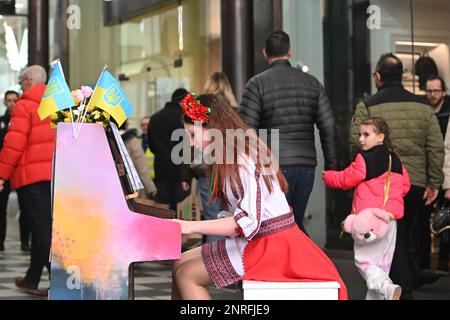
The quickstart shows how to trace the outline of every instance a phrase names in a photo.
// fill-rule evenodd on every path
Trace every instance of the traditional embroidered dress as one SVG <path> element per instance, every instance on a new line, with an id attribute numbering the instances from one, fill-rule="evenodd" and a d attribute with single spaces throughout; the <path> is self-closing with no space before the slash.
<path id="1" fill-rule="evenodd" d="M 339 299 L 347 299 L 347 290 L 334 265 L 329 259 L 295 224 L 294 218 L 285 196 L 277 182 L 273 182 L 274 191 L 270 193 L 260 172 L 252 162 L 239 169 L 238 193 L 232 191 L 230 183 L 227 183 L 224 192 L 229 208 L 242 232 L 242 236 L 205 244 L 202 248 L 202 254 L 203 260 L 210 277 L 216 286 L 222 288 L 244 280 L 284 282 L 317 281 L 335 281 L 340 282 Z"/>

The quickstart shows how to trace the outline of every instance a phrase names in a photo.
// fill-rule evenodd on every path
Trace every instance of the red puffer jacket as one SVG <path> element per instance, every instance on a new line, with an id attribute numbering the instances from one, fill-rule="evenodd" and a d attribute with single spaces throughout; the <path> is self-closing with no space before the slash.
<path id="1" fill-rule="evenodd" d="M 41 121 L 37 111 L 41 100 L 46 89 L 46 85 L 34 85 L 27 90 L 17 102 L 14 108 L 8 130 L 5 139 L 3 148 L 0 154 L 0 179 L 5 180 L 10 180 L 12 189 L 16 189 L 39 182 L 47 181 L 51 181 L 52 175 L 52 161 L 54 149 L 55 132 L 50 126 L 50 118 Z"/>
<path id="2" fill-rule="evenodd" d="M 355 160 L 349 167 L 342 171 L 326 171 L 323 178 L 327 187 L 347 190 L 356 187 L 354 195 L 352 213 L 357 214 L 367 208 L 383 208 L 385 188 L 388 173 L 389 163 L 389 150 L 383 145 L 375 147 L 368 151 L 358 154 Z M 408 192 L 410 188 L 410 179 L 407 171 L 395 153 L 392 153 L 392 164 L 389 193 L 389 197 L 384 209 L 392 214 L 397 220 L 402 218 L 404 214 L 404 203 L 403 198 Z"/>

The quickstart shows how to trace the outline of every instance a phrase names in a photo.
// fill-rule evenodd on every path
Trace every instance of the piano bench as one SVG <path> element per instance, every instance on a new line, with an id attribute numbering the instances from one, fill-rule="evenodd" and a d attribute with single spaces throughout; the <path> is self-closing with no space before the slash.
<path id="1" fill-rule="evenodd" d="M 243 281 L 244 300 L 338 300 L 338 289 L 340 288 L 340 284 L 336 282 L 271 282 L 249 281 Z"/>

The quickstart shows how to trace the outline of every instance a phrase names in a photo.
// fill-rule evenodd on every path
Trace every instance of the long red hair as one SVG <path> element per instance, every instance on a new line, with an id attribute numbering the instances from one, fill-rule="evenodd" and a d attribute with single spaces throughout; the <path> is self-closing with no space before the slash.
<path id="1" fill-rule="evenodd" d="M 208 168 L 208 174 L 213 180 L 211 182 L 213 187 L 211 196 L 214 198 L 224 200 L 222 192 L 228 179 L 231 183 L 232 191 L 238 194 L 239 190 L 238 186 L 239 173 L 238 175 L 240 165 L 238 160 L 239 156 L 244 156 L 244 158 L 250 158 L 255 163 L 256 167 L 260 172 L 269 191 L 274 192 L 273 182 L 276 181 L 279 185 L 282 191 L 286 193 L 288 190 L 288 184 L 276 161 L 267 145 L 253 132 L 251 138 L 239 135 L 234 136 L 232 147 L 234 151 L 234 159 L 233 163 L 227 163 L 227 148 L 230 149 L 225 138 L 228 130 L 241 130 L 248 133 L 249 128 L 241 119 L 223 97 L 210 94 L 207 94 L 197 97 L 201 104 L 211 109 L 207 123 L 203 123 L 203 128 L 220 130 L 223 138 L 223 164 L 214 164 Z M 260 155 L 270 159 L 270 164 L 262 164 Z M 239 155 L 239 145 L 245 145 L 245 155 Z M 190 117 L 184 116 L 183 121 L 188 124 L 194 124 Z M 257 141 L 257 143 L 250 143 L 250 141 Z"/>

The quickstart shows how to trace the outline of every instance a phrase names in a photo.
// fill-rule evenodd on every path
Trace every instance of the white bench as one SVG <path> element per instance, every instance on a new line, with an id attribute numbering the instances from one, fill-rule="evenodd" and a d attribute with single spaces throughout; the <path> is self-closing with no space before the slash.
<path id="1" fill-rule="evenodd" d="M 244 300 L 338 300 L 338 291 L 340 287 L 340 284 L 336 282 L 271 282 L 249 281 L 243 281 Z"/>

